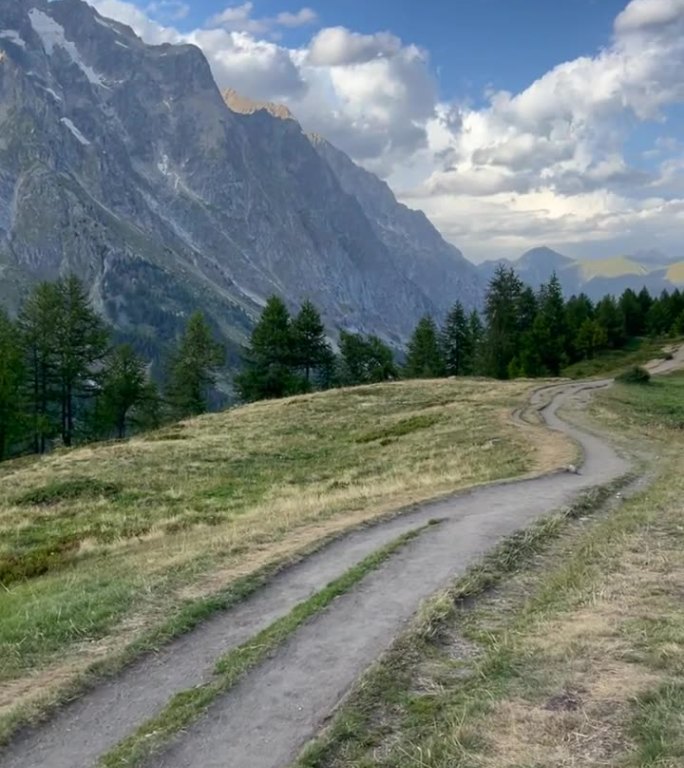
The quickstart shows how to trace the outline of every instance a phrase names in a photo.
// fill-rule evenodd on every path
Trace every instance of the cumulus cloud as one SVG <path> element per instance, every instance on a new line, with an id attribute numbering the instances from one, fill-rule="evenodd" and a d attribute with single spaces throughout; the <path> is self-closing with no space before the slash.
<path id="1" fill-rule="evenodd" d="M 254 3 L 249 0 L 241 5 L 229 6 L 209 20 L 208 27 L 221 27 L 228 30 L 246 32 L 253 34 L 265 34 L 280 27 L 292 28 L 314 24 L 319 20 L 315 11 L 308 7 L 304 7 L 295 12 L 282 12 L 272 17 L 254 17 Z"/>
<path id="2" fill-rule="evenodd" d="M 353 32 L 343 27 L 338 26 L 321 30 L 311 41 L 308 54 L 308 63 L 315 66 L 340 66 L 365 63 L 378 58 L 390 58 L 396 55 L 402 48 L 400 39 L 388 32 L 382 32 L 372 35 L 366 35 Z"/>
<path id="3" fill-rule="evenodd" d="M 615 19 L 615 29 L 618 34 L 623 34 L 658 27 L 663 27 L 677 22 L 684 11 L 684 0 L 633 0 Z"/>

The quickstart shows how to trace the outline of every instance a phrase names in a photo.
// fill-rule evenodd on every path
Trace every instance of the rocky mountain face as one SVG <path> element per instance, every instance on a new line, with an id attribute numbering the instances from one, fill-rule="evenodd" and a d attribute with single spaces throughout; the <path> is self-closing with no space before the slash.
<path id="1" fill-rule="evenodd" d="M 628 287 L 638 292 L 645 286 L 653 296 L 664 290 L 670 291 L 684 286 L 684 262 L 677 262 L 654 251 L 641 255 L 599 259 L 574 260 L 544 246 L 527 251 L 516 261 L 503 260 L 482 262 L 478 267 L 482 280 L 486 282 L 490 280 L 498 264 L 513 267 L 524 282 L 536 288 L 543 282 L 547 282 L 553 273 L 557 274 L 566 296 L 583 292 L 595 301 L 608 294 L 619 296 Z"/>
<path id="2" fill-rule="evenodd" d="M 318 304 L 332 333 L 339 327 L 376 333 L 399 346 L 424 312 L 441 316 L 457 297 L 471 307 L 480 300 L 482 288 L 477 270 L 441 238 L 425 217 L 398 204 L 387 186 L 323 141 L 309 139 L 292 116 L 262 104 L 247 108 L 235 93 L 230 109 L 217 88 L 203 53 L 194 46 L 146 45 L 126 26 L 102 17 L 81 0 L 2 0 L 0 10 L 0 301 L 15 305 L 27 283 L 72 271 L 86 280 L 98 308 L 122 333 L 153 346 L 176 333 L 190 310 L 201 306 L 224 336 L 236 345 L 243 342 L 266 296 L 277 292 L 293 305 L 307 297 Z"/>

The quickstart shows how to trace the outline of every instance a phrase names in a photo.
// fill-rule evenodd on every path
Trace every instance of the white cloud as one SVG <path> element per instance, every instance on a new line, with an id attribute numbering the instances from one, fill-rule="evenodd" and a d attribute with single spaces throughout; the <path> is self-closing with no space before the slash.
<path id="1" fill-rule="evenodd" d="M 314 66 L 339 66 L 365 63 L 381 57 L 393 57 L 402 49 L 401 41 L 395 36 L 387 32 L 381 32 L 374 35 L 363 35 L 338 26 L 321 30 L 312 40 L 309 47 L 308 63 Z"/>
<path id="2" fill-rule="evenodd" d="M 309 7 L 304 7 L 295 13 L 289 12 L 280 12 L 275 18 L 275 23 L 281 26 L 292 28 L 311 25 L 317 23 L 318 19 L 317 13 Z"/>
<path id="3" fill-rule="evenodd" d="M 589 241 L 589 247 L 615 248 L 631 239 L 659 245 L 681 227 L 684 208 L 684 146 L 666 137 L 674 132 L 667 124 L 668 108 L 684 101 L 684 0 L 632 0 L 615 19 L 613 36 L 598 53 L 558 64 L 518 93 L 491 90 L 482 109 L 459 103 L 440 103 L 428 53 L 386 31 L 366 35 L 341 27 L 320 28 L 302 48 L 289 48 L 273 40 L 280 29 L 318 23 L 315 12 L 306 7 L 266 18 L 256 16 L 253 2 L 231 5 L 200 29 L 185 33 L 163 25 L 124 0 L 90 0 L 102 12 L 130 24 L 147 42 L 192 42 L 204 49 L 220 87 L 232 87 L 252 98 L 285 101 L 307 130 L 317 130 L 369 168 L 383 175 L 407 203 L 422 207 L 448 237 L 474 257 L 510 255 L 525 247 L 546 242 L 558 247 Z M 640 153 L 625 154 L 625 142 L 642 122 L 662 123 L 662 140 Z"/>
<path id="4" fill-rule="evenodd" d="M 221 27 L 227 30 L 245 32 L 258 35 L 268 33 L 280 27 L 292 28 L 317 24 L 318 17 L 315 11 L 306 6 L 295 12 L 282 12 L 273 17 L 265 17 L 257 18 L 253 17 L 254 3 L 249 0 L 242 4 L 229 6 L 211 18 L 208 23 L 208 27 Z"/>
<path id="5" fill-rule="evenodd" d="M 623 34 L 638 31 L 642 31 L 650 27 L 660 27 L 672 24 L 678 20 L 684 11 L 684 0 L 633 0 L 617 17 L 615 21 L 615 29 L 618 34 Z"/>

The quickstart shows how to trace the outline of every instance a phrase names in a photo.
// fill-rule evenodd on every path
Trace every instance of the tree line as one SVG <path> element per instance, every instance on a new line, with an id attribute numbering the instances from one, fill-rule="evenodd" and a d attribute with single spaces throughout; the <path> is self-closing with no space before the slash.
<path id="1" fill-rule="evenodd" d="M 499 266 L 488 285 L 482 313 L 469 311 L 457 300 L 440 327 L 429 315 L 419 320 L 403 355 L 398 360 L 392 348 L 377 336 L 341 331 L 334 349 L 317 308 L 307 300 L 293 316 L 281 298 L 273 296 L 266 303 L 245 351 L 242 369 L 233 379 L 235 393 L 243 402 L 274 398 L 334 387 L 361 385 L 397 379 L 476 375 L 500 378 L 557 376 L 566 365 L 591 358 L 607 349 L 619 350 L 635 337 L 684 334 L 684 294 L 677 290 L 653 298 L 645 288 L 638 293 L 628 288 L 618 299 L 608 296 L 595 303 L 582 293 L 565 300 L 556 275 L 536 291 L 523 283 L 513 269 Z M 128 433 L 155 427 L 166 421 L 206 412 L 226 355 L 201 312 L 193 313 L 166 360 L 161 384 L 151 378 L 149 365 L 130 345 L 113 343 L 113 335 L 91 303 L 83 284 L 73 276 L 37 285 L 26 298 L 15 321 L 0 309 L 0 458 L 31 451 L 41 454 L 57 442 L 66 446 L 89 440 L 125 437 Z"/>
<path id="2" fill-rule="evenodd" d="M 158 426 L 163 420 L 197 414 L 206 410 L 208 389 L 214 384 L 216 371 L 222 362 L 222 349 L 213 339 L 210 329 L 200 312 L 191 316 L 181 339 L 169 356 L 165 386 L 161 389 L 150 377 L 147 363 L 127 344 L 113 344 L 111 331 L 93 307 L 84 286 L 76 277 L 71 276 L 54 282 L 39 283 L 28 295 L 15 321 L 0 309 L 0 458 L 27 452 L 43 453 L 56 442 L 68 446 L 88 440 L 125 437 L 130 430 Z"/>

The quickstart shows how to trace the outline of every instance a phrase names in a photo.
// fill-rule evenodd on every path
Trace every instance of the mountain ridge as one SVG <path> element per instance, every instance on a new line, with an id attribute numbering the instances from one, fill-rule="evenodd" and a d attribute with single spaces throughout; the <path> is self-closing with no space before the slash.
<path id="1" fill-rule="evenodd" d="M 28 283 L 73 271 L 85 279 L 96 306 L 121 333 L 150 345 L 173 338 L 192 308 L 203 308 L 218 331 L 236 348 L 245 341 L 267 295 L 278 293 L 293 307 L 307 297 L 320 307 L 328 328 L 372 332 L 400 347 L 422 314 L 442 315 L 456 298 L 473 307 L 481 300 L 482 284 L 476 269 L 419 214 L 400 205 L 387 187 L 382 225 L 362 205 L 363 191 L 353 187 L 369 181 L 362 170 L 344 187 L 340 168 L 334 169 L 288 113 L 273 115 L 275 104 L 235 111 L 227 106 L 201 50 L 191 45 L 146 45 L 130 28 L 101 16 L 82 0 L 25 0 L 0 7 L 0 28 L 13 34 L 0 37 L 0 263 L 3 279 L 0 298 L 11 304 Z M 447 275 L 454 295 L 431 294 Z M 415 267 L 431 249 L 437 251 L 422 273 Z"/>
<path id="2" fill-rule="evenodd" d="M 498 265 L 514 268 L 523 281 L 536 288 L 542 283 L 548 281 L 551 275 L 555 272 L 566 295 L 583 292 L 594 300 L 602 298 L 606 294 L 618 295 L 628 288 L 638 291 L 644 286 L 654 295 L 664 290 L 673 290 L 684 285 L 684 263 L 671 260 L 654 251 L 647 252 L 646 258 L 642 261 L 636 256 L 619 256 L 595 259 L 573 259 L 547 247 L 543 246 L 528 250 L 515 260 L 502 259 L 485 261 L 478 265 L 482 280 L 489 281 Z"/>

